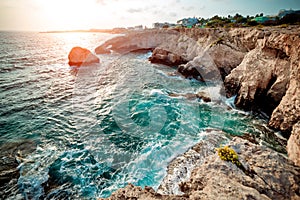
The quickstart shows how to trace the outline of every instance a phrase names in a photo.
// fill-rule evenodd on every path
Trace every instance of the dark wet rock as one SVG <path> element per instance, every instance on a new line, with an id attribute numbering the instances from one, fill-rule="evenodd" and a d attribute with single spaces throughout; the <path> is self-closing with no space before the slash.
<path id="1" fill-rule="evenodd" d="M 27 162 L 26 157 L 36 149 L 36 143 L 30 140 L 25 140 L 23 141 L 6 143 L 0 146 L 0 196 L 4 198 L 7 194 L 6 195 L 6 190 L 10 188 L 10 189 L 15 188 L 17 191 L 17 181 L 20 175 L 20 172 L 18 168 L 19 164 L 23 162 Z"/>
<path id="2" fill-rule="evenodd" d="M 178 65 L 177 71 L 181 74 L 186 78 L 193 78 L 202 82 L 204 82 L 204 79 L 201 74 L 200 67 L 198 71 L 197 67 L 193 66 L 185 65 L 180 65 L 179 67 Z"/>
<path id="3" fill-rule="evenodd" d="M 149 59 L 152 63 L 165 64 L 163 65 L 174 66 L 178 66 L 178 65 L 186 63 L 187 61 L 179 55 L 176 54 L 166 50 L 159 48 L 155 48 L 153 52 L 151 57 Z"/>
<path id="4" fill-rule="evenodd" d="M 170 93 L 169 96 L 172 97 L 184 97 L 188 99 L 189 100 L 193 100 L 197 98 L 197 95 L 192 93 L 181 94 L 179 93 Z"/>
<path id="5" fill-rule="evenodd" d="M 196 94 L 192 93 L 181 94 L 179 93 L 169 93 L 169 96 L 172 97 L 184 97 L 188 99 L 189 100 L 193 100 L 199 98 L 197 99 L 201 99 L 205 102 L 211 102 L 211 98 L 210 98 L 209 94 L 205 93 L 207 92 L 201 91 Z"/>
<path id="6" fill-rule="evenodd" d="M 79 47 L 73 47 L 70 52 L 68 56 L 69 61 L 69 65 L 72 66 L 77 66 L 86 65 L 94 63 L 99 63 L 100 61 L 100 59 L 96 56 L 92 54 L 92 52 L 87 49 Z"/>
<path id="7" fill-rule="evenodd" d="M 197 95 L 198 98 L 203 100 L 205 102 L 211 102 L 211 99 L 209 95 L 205 92 L 201 91 L 202 92 L 198 92 Z"/>

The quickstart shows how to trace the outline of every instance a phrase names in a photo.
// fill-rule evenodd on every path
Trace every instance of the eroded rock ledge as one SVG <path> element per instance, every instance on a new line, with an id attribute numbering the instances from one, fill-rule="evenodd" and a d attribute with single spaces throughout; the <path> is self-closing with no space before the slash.
<path id="1" fill-rule="evenodd" d="M 237 95 L 235 102 L 237 107 L 247 110 L 261 111 L 270 116 L 269 127 L 285 132 L 288 137 L 293 129 L 292 135 L 289 140 L 287 149 L 289 156 L 296 164 L 300 165 L 300 133 L 299 129 L 300 113 L 300 26 L 291 26 L 288 28 L 268 27 L 263 29 L 253 28 L 217 29 L 184 29 L 162 30 L 150 30 L 130 33 L 126 35 L 109 40 L 102 45 L 96 48 L 96 53 L 108 52 L 127 53 L 133 51 L 148 49 L 154 51 L 151 59 L 169 65 L 178 65 L 178 71 L 187 78 L 193 78 L 203 81 L 224 81 L 224 85 L 226 89 L 227 96 Z"/>
<path id="2" fill-rule="evenodd" d="M 225 135 L 220 131 L 216 131 L 207 135 L 206 142 L 201 142 L 182 155 L 175 159 L 169 167 L 168 174 L 159 189 L 159 193 L 155 192 L 151 187 L 145 187 L 145 189 L 130 184 L 124 188 L 117 190 L 107 199 L 183 199 L 255 199 L 259 200 L 264 199 L 300 199 L 300 168 L 295 166 L 290 160 L 275 151 L 263 146 L 255 144 L 241 138 L 235 138 L 227 144 L 237 152 L 240 161 L 247 171 L 246 173 L 234 164 L 230 162 L 221 160 L 215 150 L 215 149 L 221 141 L 226 141 Z M 176 193 L 176 185 L 183 194 Z M 188 181 L 183 179 L 190 174 Z M 194 167 L 192 170 L 190 166 Z"/>

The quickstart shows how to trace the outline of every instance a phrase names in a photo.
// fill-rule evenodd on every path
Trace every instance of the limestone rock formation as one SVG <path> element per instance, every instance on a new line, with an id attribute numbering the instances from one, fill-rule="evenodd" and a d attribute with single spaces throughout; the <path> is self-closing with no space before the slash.
<path id="1" fill-rule="evenodd" d="M 296 165 L 300 166 L 300 122 L 297 122 L 293 127 L 292 133 L 288 141 L 287 147 L 288 155 L 289 153 L 289 158 L 294 161 Z"/>
<path id="2" fill-rule="evenodd" d="M 222 80 L 234 68 L 240 64 L 247 50 L 245 47 L 238 42 L 230 43 L 233 40 L 229 32 L 224 30 L 216 31 L 212 29 L 175 29 L 173 30 L 150 30 L 139 32 L 131 32 L 123 36 L 110 39 L 95 49 L 96 54 L 105 53 L 110 51 L 123 54 L 134 51 L 145 50 L 153 50 L 153 54 L 150 58 L 150 62 L 166 64 L 170 66 L 174 66 L 187 63 L 186 65 L 182 65 L 178 70 L 182 74 L 187 77 L 191 77 L 200 80 L 204 78 L 208 80 L 212 78 Z M 221 42 L 217 42 L 221 37 Z M 199 73 L 202 76 L 198 76 Z"/>
<path id="3" fill-rule="evenodd" d="M 256 43 L 247 43 L 249 50 L 241 64 L 230 73 L 226 78 L 224 83 L 229 96 L 237 94 L 236 105 L 241 108 L 248 110 L 262 110 L 271 116 L 269 126 L 287 133 L 288 136 L 292 130 L 294 125 L 300 121 L 300 61 L 300 47 L 299 26 L 289 31 L 281 29 L 270 32 L 262 31 L 256 31 L 262 33 L 260 36 L 256 34 L 251 35 L 247 38 L 254 38 L 249 41 L 256 41 Z M 299 163 L 296 158 L 300 151 L 300 139 L 293 134 L 289 139 L 289 144 L 294 148 L 287 148 L 289 156 L 295 163 Z M 242 41 L 246 38 L 242 37 Z"/>
<path id="4" fill-rule="evenodd" d="M 240 65 L 231 72 L 231 74 L 226 77 L 225 81 L 225 85 L 228 90 L 233 94 L 238 94 L 236 101 L 236 105 L 241 108 L 248 110 L 253 110 L 259 108 L 264 109 L 264 111 L 270 114 L 279 103 L 282 97 L 284 96 L 288 79 L 285 77 L 289 76 L 289 61 L 286 59 L 281 59 L 276 57 L 277 51 L 266 48 L 257 48 L 250 51 L 245 57 Z"/>
<path id="5" fill-rule="evenodd" d="M 249 51 L 240 65 L 226 78 L 225 83 L 229 93 L 234 94 L 238 94 L 236 105 L 249 110 L 252 107 L 256 106 L 264 109 L 271 114 L 280 102 L 287 90 L 292 71 L 291 68 L 293 65 L 292 57 L 299 57 L 299 55 L 293 55 L 289 52 L 286 51 L 286 46 L 290 45 L 295 35 L 291 34 L 283 34 L 275 33 L 273 34 L 268 34 L 268 37 L 256 37 L 256 43 L 255 48 Z M 294 45 L 296 49 L 299 48 Z"/>
<path id="6" fill-rule="evenodd" d="M 116 200 L 120 199 L 125 200 L 129 199 L 142 200 L 163 200 L 161 199 L 168 200 L 174 200 L 183 199 L 181 200 L 187 199 L 183 197 L 181 198 L 177 196 L 162 195 L 158 193 L 155 192 L 153 188 L 147 186 L 143 189 L 140 187 L 135 186 L 131 184 L 129 184 L 124 188 L 122 188 L 113 193 L 109 198 L 106 198 L 108 200 Z M 101 198 L 97 200 L 104 200 L 105 198 Z"/>
<path id="7" fill-rule="evenodd" d="M 110 54 L 111 53 L 110 49 L 106 48 L 107 47 L 100 46 L 99 48 L 98 46 L 96 53 L 99 54 Z"/>
<path id="8" fill-rule="evenodd" d="M 233 163 L 221 160 L 217 154 L 210 156 L 204 164 L 194 170 L 191 175 L 191 179 L 187 182 L 181 184 L 182 191 L 189 194 L 190 199 L 219 199 L 221 198 L 228 199 L 300 199 L 299 188 L 300 190 L 300 168 L 293 165 L 287 158 L 272 150 L 262 146 L 253 144 L 240 138 L 234 138 L 228 145 L 235 150 L 239 156 L 239 160 L 246 170 L 242 170 Z"/>
<path id="9" fill-rule="evenodd" d="M 253 110 L 265 113 L 270 116 L 269 127 L 285 132 L 288 137 L 291 132 L 295 124 L 299 122 L 300 118 L 300 38 L 299 34 L 300 30 L 300 26 L 292 26 L 288 29 L 284 29 L 276 27 L 256 28 L 216 29 L 193 29 L 153 30 L 130 33 L 124 36 L 117 38 L 113 38 L 97 48 L 99 53 L 101 49 L 108 49 L 120 53 L 128 52 L 141 49 L 153 49 L 154 53 L 152 58 L 158 59 L 160 63 L 170 64 L 182 59 L 188 63 L 179 65 L 177 70 L 187 78 L 194 78 L 201 81 L 220 81 L 224 80 L 224 83 L 228 97 L 237 95 L 235 103 L 237 107 L 247 110 Z M 288 142 L 298 147 L 294 149 L 300 149 L 300 138 L 292 136 L 289 140 L 298 140 Z M 288 148 L 290 158 L 295 158 L 297 154 L 290 152 L 291 148 Z"/>
<path id="10" fill-rule="evenodd" d="M 166 41 L 171 41 L 176 40 L 179 34 L 177 31 L 167 30 L 150 30 L 148 31 L 143 31 L 131 32 L 125 35 L 113 38 L 107 41 L 103 44 L 97 47 L 95 50 L 96 53 L 99 54 L 110 51 L 117 53 L 125 54 L 126 53 L 133 52 L 141 50 L 152 50 L 154 49 Z"/>
<path id="11" fill-rule="evenodd" d="M 268 200 L 273 199 L 300 199 L 300 168 L 296 166 L 284 156 L 266 147 L 252 143 L 246 140 L 237 137 L 227 144 L 231 148 L 238 154 L 238 158 L 243 167 L 242 168 L 231 162 L 221 160 L 215 150 L 215 145 L 225 139 L 221 134 L 216 138 L 216 133 L 211 135 L 210 144 L 200 143 L 195 146 L 190 150 L 177 158 L 170 164 L 167 176 L 160 187 L 159 193 L 148 187 L 144 189 L 130 184 L 124 188 L 120 189 L 113 193 L 109 199 L 200 199 L 258 199 L 256 200 L 264 199 Z M 182 193 L 177 192 L 175 188 L 180 188 Z"/>
<path id="12" fill-rule="evenodd" d="M 96 56 L 92 54 L 92 52 L 87 49 L 79 47 L 73 47 L 70 52 L 68 56 L 69 61 L 69 65 L 72 66 L 77 66 L 86 65 L 94 63 L 99 63 L 100 61 L 100 59 Z"/>

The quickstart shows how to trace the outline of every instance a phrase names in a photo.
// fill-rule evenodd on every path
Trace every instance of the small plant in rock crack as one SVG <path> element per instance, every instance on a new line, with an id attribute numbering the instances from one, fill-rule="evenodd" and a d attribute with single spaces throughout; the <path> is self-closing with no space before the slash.
<path id="1" fill-rule="evenodd" d="M 239 160 L 238 158 L 238 154 L 234 151 L 235 150 L 227 146 L 223 146 L 225 147 L 216 148 L 217 151 L 219 156 L 221 159 L 222 160 L 231 162 L 237 166 L 237 167 L 241 168 L 242 166 L 242 165 Z"/>
<path id="2" fill-rule="evenodd" d="M 239 160 L 238 154 L 236 153 L 234 149 L 233 149 L 228 146 L 223 146 L 225 147 L 216 148 L 216 150 L 218 154 L 221 159 L 222 160 L 226 161 L 231 162 L 237 166 L 240 169 L 247 175 L 251 177 L 253 177 L 256 173 L 255 171 L 249 168 L 246 169 L 242 163 Z"/>

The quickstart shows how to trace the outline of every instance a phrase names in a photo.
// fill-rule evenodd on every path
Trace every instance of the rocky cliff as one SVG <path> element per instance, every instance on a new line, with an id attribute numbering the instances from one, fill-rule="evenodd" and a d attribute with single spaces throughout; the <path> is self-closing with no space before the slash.
<path id="1" fill-rule="evenodd" d="M 240 138 L 235 138 L 230 141 L 220 132 L 209 133 L 205 143 L 199 143 L 184 154 L 179 156 L 169 164 L 167 175 L 162 182 L 157 192 L 148 187 L 144 189 L 129 184 L 128 186 L 115 192 L 109 199 L 300 199 L 300 169 L 296 165 L 300 166 L 300 26 L 292 26 L 284 29 L 279 27 L 255 28 L 220 29 L 186 29 L 164 30 L 151 30 L 128 34 L 108 41 L 96 49 L 96 53 L 107 52 L 127 53 L 133 51 L 146 50 L 154 50 L 149 61 L 177 67 L 178 72 L 188 78 L 194 78 L 200 81 L 222 81 L 228 97 L 236 95 L 235 103 L 237 107 L 246 110 L 264 113 L 269 117 L 269 126 L 274 129 L 279 130 L 288 138 L 287 149 L 289 160 L 277 152 L 268 148 Z M 230 162 L 222 161 L 218 156 L 215 149 L 221 143 L 226 143 L 236 151 L 243 166 L 243 170 Z"/>
<path id="2" fill-rule="evenodd" d="M 249 110 L 261 110 L 270 115 L 269 126 L 275 129 L 283 131 L 289 135 L 292 130 L 294 130 L 292 135 L 289 139 L 287 150 L 290 158 L 297 164 L 300 165 L 299 148 L 300 139 L 299 132 L 296 125 L 300 120 L 300 92 L 299 88 L 300 78 L 300 41 L 299 28 L 295 28 L 290 30 L 274 29 L 272 31 L 258 30 L 260 37 L 253 37 L 256 41 L 254 48 L 249 51 L 245 56 L 241 64 L 236 67 L 225 79 L 224 83 L 229 95 L 237 94 L 236 105 L 241 108 Z"/>
<path id="3" fill-rule="evenodd" d="M 295 125 L 300 121 L 300 45 L 300 26 L 291 26 L 287 28 L 274 27 L 264 28 L 209 29 L 184 29 L 162 30 L 150 30 L 130 33 L 126 35 L 111 39 L 102 45 L 96 48 L 96 53 L 110 52 L 125 53 L 141 50 L 154 50 L 150 60 L 173 66 L 179 65 L 177 71 L 186 77 L 191 77 L 203 81 L 224 81 L 227 97 L 237 95 L 235 102 L 236 106 L 243 109 L 257 111 L 265 113 L 270 116 L 269 127 L 285 132 L 288 137 L 292 133 L 288 143 L 288 152 L 289 156 L 296 164 L 300 165 L 300 159 L 299 155 L 300 143 L 299 126 Z"/>

